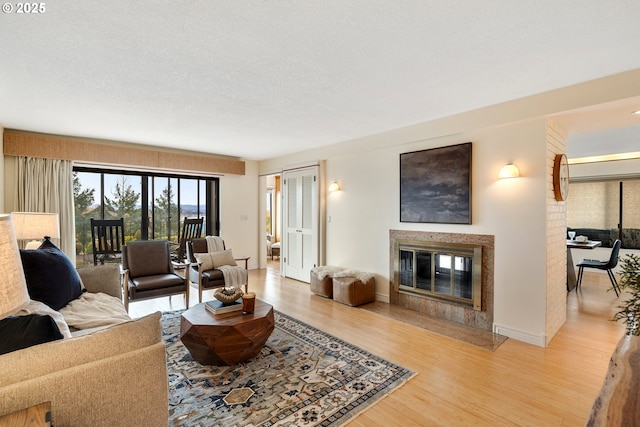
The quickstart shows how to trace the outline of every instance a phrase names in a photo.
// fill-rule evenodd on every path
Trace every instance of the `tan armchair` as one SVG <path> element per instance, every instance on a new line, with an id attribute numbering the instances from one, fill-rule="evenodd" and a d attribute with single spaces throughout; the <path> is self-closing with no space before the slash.
<path id="1" fill-rule="evenodd" d="M 150 241 L 131 241 L 122 247 L 123 282 L 125 286 L 125 295 L 124 300 L 125 306 L 128 312 L 129 301 L 148 299 L 179 294 L 184 294 L 186 307 L 189 308 L 189 286 L 186 278 L 176 273 L 171 262 L 170 243 L 165 241 L 148 240 Z"/>

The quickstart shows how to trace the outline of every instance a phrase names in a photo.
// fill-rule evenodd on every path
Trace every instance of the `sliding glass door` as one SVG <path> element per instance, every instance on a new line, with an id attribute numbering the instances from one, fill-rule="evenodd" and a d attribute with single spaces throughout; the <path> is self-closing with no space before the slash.
<path id="1" fill-rule="evenodd" d="M 166 240 L 177 243 L 179 239 L 180 228 L 184 218 L 204 218 L 204 229 L 207 235 L 219 235 L 218 178 L 145 173 L 137 173 L 130 171 L 104 170 L 84 168 L 74 168 L 74 187 L 77 265 L 82 265 L 88 263 L 92 255 L 90 219 L 124 219 L 125 229 L 125 241 L 136 240 Z"/>

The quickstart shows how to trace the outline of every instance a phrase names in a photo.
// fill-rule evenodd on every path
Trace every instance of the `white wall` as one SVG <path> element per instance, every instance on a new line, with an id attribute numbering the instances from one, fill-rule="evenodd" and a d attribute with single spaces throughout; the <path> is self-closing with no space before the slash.
<path id="1" fill-rule="evenodd" d="M 545 332 L 546 256 L 546 140 L 546 120 L 538 119 L 508 125 L 463 132 L 454 135 L 429 138 L 428 132 L 422 135 L 403 129 L 385 134 L 388 147 L 326 157 L 326 186 L 335 179 L 342 184 L 342 192 L 327 194 L 326 199 L 326 264 L 347 266 L 375 273 L 377 300 L 389 300 L 389 229 L 398 229 L 495 235 L 494 321 L 505 329 L 517 331 L 519 337 L 528 335 L 537 343 Z M 473 142 L 472 181 L 472 225 L 400 223 L 399 218 L 399 153 L 469 142 Z M 512 161 L 521 169 L 522 178 L 510 180 L 498 180 L 497 175 L 501 166 Z M 292 164 L 310 160 L 318 153 L 312 152 L 278 160 Z M 279 161 L 264 162 L 264 167 L 273 168 Z"/>
<path id="2" fill-rule="evenodd" d="M 235 175 L 226 175 L 220 178 L 220 218 L 220 233 L 225 242 L 226 247 L 232 249 L 235 258 L 242 256 L 250 256 L 249 269 L 259 268 L 259 252 L 258 248 L 260 211 L 258 205 L 260 199 L 259 192 L 259 178 L 257 172 L 257 162 L 247 161 L 245 165 L 245 175 L 241 176 Z"/>
<path id="3" fill-rule="evenodd" d="M 545 213 L 544 206 L 546 178 L 544 141 L 546 125 L 544 119 L 533 122 L 470 132 L 454 136 L 432 139 L 356 155 L 327 160 L 327 177 L 335 177 L 341 181 L 344 191 L 327 197 L 327 217 L 331 216 L 331 222 L 327 224 L 327 264 L 345 265 L 375 273 L 378 299 L 388 300 L 389 288 L 389 229 L 484 234 L 495 235 L 494 323 L 519 331 L 539 336 L 544 334 L 545 298 Z M 399 153 L 468 142 L 473 142 L 472 201 L 472 225 L 400 223 L 399 218 Z M 523 177 L 516 180 L 498 180 L 497 175 L 501 165 L 513 161 L 522 169 Z"/>
<path id="4" fill-rule="evenodd" d="M 327 264 L 347 264 L 376 273 L 378 298 L 383 300 L 388 293 L 388 229 L 394 228 L 487 234 L 495 234 L 495 326 L 506 335 L 543 346 L 553 337 L 546 337 L 546 290 L 565 286 L 563 278 L 552 274 L 550 280 L 564 283 L 546 283 L 547 256 L 547 200 L 553 197 L 546 148 L 547 117 L 554 116 L 554 121 L 564 112 L 640 95 L 640 87 L 635 83 L 640 76 L 640 69 L 505 103 L 328 146 L 260 162 L 260 172 L 265 173 L 301 163 L 326 159 L 326 172 L 325 186 L 335 179 L 340 181 L 344 189 L 341 193 L 327 195 L 325 208 L 327 216 L 326 251 Z M 472 226 L 399 223 L 398 186 L 399 153 L 460 143 L 473 141 L 473 222 Z M 511 161 L 520 168 L 522 178 L 498 181 L 496 177 L 500 167 Z"/>

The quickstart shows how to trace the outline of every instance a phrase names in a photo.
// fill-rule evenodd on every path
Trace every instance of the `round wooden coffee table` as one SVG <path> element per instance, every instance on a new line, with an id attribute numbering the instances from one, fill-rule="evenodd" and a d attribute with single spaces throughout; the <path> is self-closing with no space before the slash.
<path id="1" fill-rule="evenodd" d="M 204 303 L 198 304 L 182 313 L 180 339 L 196 361 L 202 364 L 215 365 L 234 365 L 240 362 L 254 357 L 258 354 L 272 332 L 275 324 L 272 306 L 262 301 L 256 299 L 254 313 L 243 315 L 240 311 L 218 315 L 214 315 L 205 310 Z"/>

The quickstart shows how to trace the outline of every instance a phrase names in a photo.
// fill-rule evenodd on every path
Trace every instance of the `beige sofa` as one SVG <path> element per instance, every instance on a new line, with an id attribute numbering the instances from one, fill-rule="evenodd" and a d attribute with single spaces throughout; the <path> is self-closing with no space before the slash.
<path id="1" fill-rule="evenodd" d="M 0 355 L 0 416 L 47 401 L 51 402 L 52 421 L 56 427 L 141 426 L 168 426 L 168 381 L 165 350 L 159 312 L 138 319 L 103 328 L 93 328 L 89 331 L 75 331 L 73 337 L 55 341 Z M 78 270 L 88 293 L 102 292 L 122 298 L 118 266 L 105 266 Z"/>

